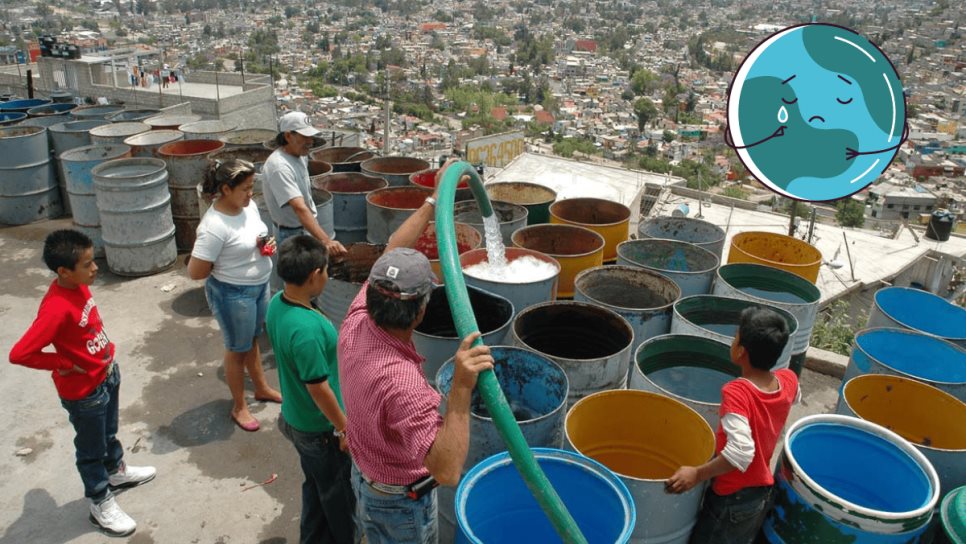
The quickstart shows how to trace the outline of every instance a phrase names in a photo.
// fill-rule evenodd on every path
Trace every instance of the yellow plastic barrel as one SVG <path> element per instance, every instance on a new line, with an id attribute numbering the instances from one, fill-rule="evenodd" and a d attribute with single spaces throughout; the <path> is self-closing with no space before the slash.
<path id="1" fill-rule="evenodd" d="M 629 224 L 631 213 L 629 208 L 617 202 L 596 198 L 573 198 L 554 202 L 549 209 L 551 224 L 567 224 L 580 226 L 593 230 L 602 236 L 605 241 L 603 256 L 604 262 L 614 262 L 617 257 L 617 245 L 628 239 L 629 231 Z"/>
<path id="2" fill-rule="evenodd" d="M 919 381 L 904 377 L 880 374 L 864 374 L 850 380 L 845 384 L 836 409 L 837 413 L 861 418 L 891 430 L 910 442 L 932 463 L 938 474 L 943 495 L 962 485 L 966 485 L 966 404 L 949 394 Z"/>
<path id="3" fill-rule="evenodd" d="M 788 271 L 801 277 L 811 282 L 816 283 L 822 261 L 822 254 L 817 248 L 810 244 L 789 236 L 766 232 L 750 231 L 737 234 L 732 238 L 728 256 L 728 263 L 756 263 Z"/>
<path id="4" fill-rule="evenodd" d="M 568 412 L 565 422 L 566 446 L 601 463 L 618 475 L 632 493 L 637 511 L 637 522 L 631 541 L 636 542 L 686 542 L 695 523 L 705 485 L 699 485 L 681 495 L 667 494 L 664 489 L 665 481 L 681 466 L 698 466 L 708 461 L 714 455 L 715 439 L 711 427 L 697 412 L 680 402 L 656 393 L 631 390 L 613 390 L 592 394 L 577 402 Z"/>
<path id="5" fill-rule="evenodd" d="M 577 274 L 584 270 L 602 265 L 605 240 L 600 234 L 584 227 L 558 224 L 541 224 L 524 227 L 514 232 L 511 238 L 515 246 L 533 250 L 549 255 L 558 261 L 561 267 L 558 286 L 558 298 L 572 298 L 574 294 L 574 281 Z"/>

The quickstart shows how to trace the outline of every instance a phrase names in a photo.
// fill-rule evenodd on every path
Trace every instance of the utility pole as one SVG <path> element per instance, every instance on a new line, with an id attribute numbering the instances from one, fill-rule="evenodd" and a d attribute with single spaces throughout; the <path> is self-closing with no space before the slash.
<path id="1" fill-rule="evenodd" d="M 385 69 L 385 98 L 384 102 L 385 110 L 385 118 L 383 150 L 383 155 L 387 157 L 390 153 L 390 127 L 391 121 L 390 116 L 391 110 L 389 77 L 388 64 Z"/>
<path id="2" fill-rule="evenodd" d="M 798 200 L 791 200 L 790 213 L 790 220 L 788 230 L 788 236 L 794 236 L 795 232 L 795 217 L 797 212 Z"/>

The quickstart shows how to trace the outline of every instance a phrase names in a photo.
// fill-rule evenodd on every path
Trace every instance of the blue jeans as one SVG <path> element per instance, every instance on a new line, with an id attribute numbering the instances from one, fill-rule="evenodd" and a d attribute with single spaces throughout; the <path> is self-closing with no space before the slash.
<path id="1" fill-rule="evenodd" d="M 355 499 L 350 480 L 351 461 L 348 455 L 340 450 L 338 440 L 331 432 L 321 433 L 308 433 L 292 428 L 280 414 L 278 421 L 279 430 L 295 447 L 298 453 L 302 470 L 305 478 L 302 485 L 302 506 L 300 524 L 300 544 L 332 543 L 354 544 L 361 539 L 361 535 L 356 535 L 355 506 Z"/>
<path id="2" fill-rule="evenodd" d="M 108 476 L 119 469 L 123 456 L 123 449 L 116 437 L 118 422 L 120 372 L 116 364 L 113 370 L 93 392 L 83 399 L 73 401 L 61 399 L 62 405 L 69 414 L 69 419 L 75 430 L 74 442 L 77 467 L 84 485 L 86 497 L 98 503 L 112 495 L 108 485 Z"/>
<path id="3" fill-rule="evenodd" d="M 258 285 L 237 285 L 217 280 L 214 276 L 209 276 L 205 285 L 206 298 L 223 334 L 224 345 L 228 351 L 242 353 L 252 350 L 254 338 L 260 334 L 264 323 L 270 298 L 267 283 Z"/>
<path id="4" fill-rule="evenodd" d="M 434 489 L 417 500 L 413 500 L 404 495 L 390 495 L 376 490 L 363 480 L 359 469 L 353 463 L 352 468 L 352 484 L 358 505 L 358 514 L 366 536 L 368 544 L 438 544 L 437 498 L 437 490 Z"/>
<path id="5" fill-rule="evenodd" d="M 690 539 L 690 544 L 753 544 L 770 507 L 774 487 L 770 486 L 744 488 L 730 495 L 721 496 L 716 494 L 709 485 L 704 497 L 704 502 Z"/>

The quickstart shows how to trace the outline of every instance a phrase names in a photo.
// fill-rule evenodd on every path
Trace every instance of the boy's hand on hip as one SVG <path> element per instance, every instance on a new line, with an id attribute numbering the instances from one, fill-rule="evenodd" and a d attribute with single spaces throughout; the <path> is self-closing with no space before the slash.
<path id="1" fill-rule="evenodd" d="M 682 466 L 665 482 L 665 491 L 674 494 L 679 494 L 691 490 L 699 481 L 697 467 L 687 466 Z"/>
<path id="2" fill-rule="evenodd" d="M 63 370 L 65 369 L 58 369 L 57 372 L 62 376 L 67 376 L 73 374 L 86 374 L 87 372 L 82 368 L 75 364 L 71 369 Z"/>

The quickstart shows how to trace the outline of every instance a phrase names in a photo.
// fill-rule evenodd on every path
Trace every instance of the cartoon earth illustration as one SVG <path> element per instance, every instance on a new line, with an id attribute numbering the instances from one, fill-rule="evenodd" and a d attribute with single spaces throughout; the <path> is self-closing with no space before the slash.
<path id="1" fill-rule="evenodd" d="M 856 193 L 870 184 L 888 167 L 905 137 L 906 110 L 902 86 L 894 66 L 876 46 L 853 31 L 839 26 L 813 23 L 787 28 L 762 41 L 744 60 L 732 82 L 728 104 L 730 142 L 745 166 L 757 179 L 779 194 L 799 200 L 814 201 L 834 200 Z"/>

